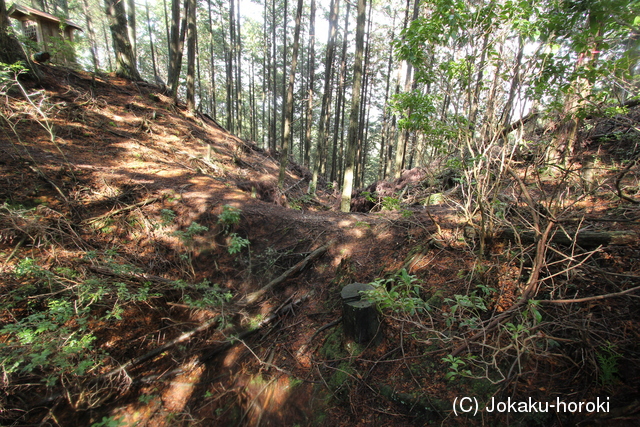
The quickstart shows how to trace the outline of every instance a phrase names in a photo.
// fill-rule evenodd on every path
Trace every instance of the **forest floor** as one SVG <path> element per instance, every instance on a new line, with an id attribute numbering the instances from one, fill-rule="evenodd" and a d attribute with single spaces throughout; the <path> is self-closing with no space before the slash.
<path id="1" fill-rule="evenodd" d="M 323 183 L 315 199 L 306 194 L 309 172 L 292 162 L 282 191 L 277 188 L 278 157 L 234 136 L 206 116 L 189 113 L 152 85 L 46 66 L 42 83 L 23 83 L 35 104 L 29 104 L 17 91 L 5 99 L 0 140 L 0 366 L 0 422 L 5 425 L 169 426 L 180 425 L 516 425 L 629 425 L 640 420 L 640 304 L 634 292 L 581 302 L 524 305 L 534 325 L 520 330 L 515 319 L 498 331 L 487 330 L 484 347 L 470 347 L 475 357 L 488 355 L 491 342 L 499 351 L 487 358 L 449 355 L 474 334 L 458 321 L 460 312 L 477 312 L 485 324 L 516 304 L 528 266 L 515 263 L 516 245 L 492 240 L 484 256 L 478 257 L 478 243 L 455 193 L 434 206 L 415 202 L 426 194 L 443 192 L 423 175 L 417 181 L 410 172 L 395 184 L 415 201 L 375 212 L 339 213 L 339 196 Z M 619 293 L 639 285 L 640 245 L 635 238 L 586 250 L 573 245 L 571 269 L 544 269 L 553 276 L 538 299 L 580 298 Z M 381 335 L 374 343 L 357 345 L 342 336 L 340 289 L 351 282 L 369 283 L 385 279 L 389 309 L 381 311 Z M 611 186 L 574 204 L 566 228 L 640 233 L 640 206 L 615 196 Z M 466 395 L 482 402 L 518 400 L 582 402 L 607 401 L 607 412 L 480 413 L 456 417 L 453 403 Z M 320 254 L 294 273 L 286 273 L 320 248 Z M 285 273 L 286 277 L 255 299 L 255 292 Z M 636 177 L 632 169 L 624 177 L 627 194 Z M 613 154 L 622 147 L 613 142 L 599 145 Z"/>

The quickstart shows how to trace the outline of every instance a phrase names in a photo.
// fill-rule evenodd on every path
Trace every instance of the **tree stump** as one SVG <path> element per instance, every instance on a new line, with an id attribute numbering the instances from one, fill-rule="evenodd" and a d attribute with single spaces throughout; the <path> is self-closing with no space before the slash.
<path id="1" fill-rule="evenodd" d="M 343 326 L 346 337 L 352 339 L 358 343 L 363 343 L 368 342 L 375 338 L 378 332 L 380 324 L 377 311 L 375 304 L 361 297 L 360 292 L 373 289 L 372 285 L 359 283 L 353 283 L 344 287 L 341 292 L 341 296 L 343 300 Z"/>

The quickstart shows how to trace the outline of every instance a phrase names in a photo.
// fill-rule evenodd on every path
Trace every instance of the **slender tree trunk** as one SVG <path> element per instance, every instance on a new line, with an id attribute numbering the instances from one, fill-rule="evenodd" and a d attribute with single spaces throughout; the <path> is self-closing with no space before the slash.
<path id="1" fill-rule="evenodd" d="M 264 0 L 263 19 L 263 39 L 262 72 L 262 96 L 261 129 L 261 136 L 262 142 L 261 147 L 265 148 L 265 137 L 268 131 L 267 116 L 268 112 L 267 103 L 269 87 L 270 71 L 271 64 L 270 61 L 270 39 L 268 35 L 268 28 L 267 24 L 268 18 L 268 2 Z"/>
<path id="2" fill-rule="evenodd" d="M 272 73 L 271 89 L 272 101 L 272 108 L 270 120 L 271 120 L 270 127 L 270 139 L 269 143 L 271 150 L 275 153 L 277 149 L 277 50 L 276 27 L 276 0 L 272 0 L 272 15 L 271 13 L 272 21 L 271 20 L 272 28 L 272 53 L 271 57 L 272 61 L 271 67 Z"/>
<path id="3" fill-rule="evenodd" d="M 171 48 L 172 44 L 171 35 L 171 27 L 169 24 L 168 12 L 167 7 L 167 0 L 163 0 L 164 18 L 165 23 L 165 27 L 167 46 L 167 53 L 169 60 L 169 64 L 171 60 Z M 167 65 L 168 71 L 170 73 L 170 65 Z M 167 76 L 167 80 L 170 81 L 169 76 Z"/>
<path id="4" fill-rule="evenodd" d="M 295 21 L 294 38 L 291 62 L 289 80 L 287 90 L 287 94 L 285 112 L 285 116 L 282 153 L 280 159 L 280 167 L 278 185 L 280 189 L 283 189 L 284 182 L 286 175 L 286 170 L 288 163 L 289 150 L 292 143 L 292 137 L 291 126 L 293 119 L 293 96 L 295 76 L 298 58 L 300 32 L 301 28 L 301 20 L 303 5 L 303 0 L 298 0 Z"/>
<path id="5" fill-rule="evenodd" d="M 310 163 L 311 133 L 313 118 L 313 106 L 315 77 L 315 24 L 316 4 L 316 0 L 311 0 L 310 11 L 309 49 L 308 56 L 309 60 L 308 81 L 308 94 L 305 129 L 305 135 L 302 161 L 303 165 L 308 167 Z"/>
<path id="6" fill-rule="evenodd" d="M 186 13 L 181 21 L 180 4 L 180 0 L 172 0 L 171 36 L 169 74 L 168 82 L 167 83 L 170 89 L 170 93 L 172 97 L 177 98 L 178 93 L 177 92 L 182 65 L 183 47 L 186 31 Z M 185 9 L 187 9 L 186 4 L 187 0 L 185 0 Z"/>
<path id="7" fill-rule="evenodd" d="M 334 122 L 332 159 L 330 180 L 332 182 L 337 181 L 341 181 L 341 175 L 343 155 L 343 146 L 344 134 L 343 130 L 344 122 L 345 98 L 344 94 L 345 90 L 346 72 L 346 59 L 348 42 L 349 26 L 349 21 L 351 4 L 347 2 L 347 7 L 345 12 L 344 27 L 344 31 L 341 56 L 340 65 L 340 73 L 336 103 L 336 112 Z"/>
<path id="8" fill-rule="evenodd" d="M 214 48 L 213 25 L 213 18 L 212 13 L 211 0 L 208 0 L 209 24 L 209 41 L 210 63 L 211 84 L 210 88 L 210 109 L 212 112 L 214 120 L 217 120 L 217 110 L 216 87 L 216 80 L 215 63 Z"/>
<path id="9" fill-rule="evenodd" d="M 286 103 L 287 74 L 288 38 L 288 0 L 284 0 L 283 29 L 283 36 L 282 40 L 283 44 L 282 57 L 282 73 L 281 92 L 282 96 L 281 119 L 281 129 L 280 138 L 281 136 L 280 148 L 284 147 L 284 125 L 286 113 L 285 103 Z"/>
<path id="10" fill-rule="evenodd" d="M 384 106 L 380 155 L 380 171 L 378 175 L 378 180 L 383 180 L 387 178 L 389 170 L 386 158 L 391 155 L 392 145 L 388 144 L 388 152 L 385 154 L 385 147 L 386 141 L 391 141 L 389 133 L 389 98 L 392 66 L 393 62 L 393 45 L 389 45 L 388 62 L 386 76 Z M 391 40 L 395 40 L 395 28 L 396 12 L 394 12 L 393 22 L 392 27 Z"/>
<path id="11" fill-rule="evenodd" d="M 356 48 L 355 58 L 353 91 L 351 103 L 351 109 L 348 133 L 342 196 L 341 199 L 341 212 L 350 212 L 351 196 L 353 187 L 355 156 L 357 151 L 358 137 L 359 111 L 363 70 L 364 42 L 364 38 L 366 19 L 366 9 L 365 0 L 358 0 L 357 7 Z"/>
<path id="12" fill-rule="evenodd" d="M 149 9 L 148 0 L 145 1 L 145 6 L 147 22 L 147 27 L 149 35 L 153 70 L 154 76 L 154 82 L 159 83 L 160 80 L 157 72 L 157 68 L 154 43 L 152 27 L 151 26 Z M 82 0 L 85 1 L 87 0 Z"/>
<path id="13" fill-rule="evenodd" d="M 310 186 L 310 193 L 315 195 L 318 179 L 323 170 L 323 164 L 326 164 L 326 131 L 329 122 L 330 108 L 332 89 L 331 85 L 333 73 L 333 67 L 335 52 L 335 43 L 337 22 L 339 10 L 339 0 L 332 0 L 330 8 L 329 32 L 325 60 L 325 79 L 318 135 L 317 149 L 311 185 Z"/>
<path id="14" fill-rule="evenodd" d="M 133 54 L 134 62 L 137 67 L 137 51 L 136 28 L 136 19 L 135 4 L 135 0 L 127 0 L 127 9 L 128 33 L 131 44 Z"/>
<path id="15" fill-rule="evenodd" d="M 408 132 L 405 130 L 398 130 L 396 136 L 395 164 L 394 171 L 394 178 L 399 179 L 404 167 L 406 150 L 409 136 Z M 407 92 L 411 89 L 412 73 L 413 69 L 410 62 L 406 62 L 406 69 L 404 91 Z M 410 0 L 407 0 L 406 6 L 406 10 L 403 28 L 407 29 L 409 21 Z M 414 8 L 413 19 L 417 18 L 418 6 L 418 0 L 414 0 Z M 396 93 L 399 93 L 400 78 L 400 72 L 399 70 L 396 91 Z"/>
<path id="16" fill-rule="evenodd" d="M 104 0 L 106 14 L 111 32 L 116 60 L 116 75 L 133 80 L 140 80 L 140 76 L 136 67 L 134 54 L 133 53 L 131 43 L 128 36 L 127 21 L 124 6 L 122 2 L 118 0 Z"/>
<path id="17" fill-rule="evenodd" d="M 90 13 L 89 8 L 88 0 L 83 0 L 82 4 L 85 17 L 86 27 L 90 45 L 90 50 L 94 71 L 97 72 L 99 68 L 99 60 L 98 60 L 96 43 L 97 41 L 93 25 L 93 21 Z"/>
<path id="18" fill-rule="evenodd" d="M 111 49 L 108 48 L 109 44 L 109 40 L 107 32 L 106 26 L 102 26 L 103 36 L 105 44 L 106 51 L 105 56 L 106 54 L 109 70 L 113 70 L 113 64 L 112 62 L 110 53 Z"/>
<path id="19" fill-rule="evenodd" d="M 364 132 L 368 127 L 369 114 L 365 114 L 369 102 L 370 80 L 370 74 L 369 70 L 370 62 L 370 46 L 371 48 L 370 38 L 372 22 L 371 20 L 372 8 L 372 3 L 369 3 L 369 10 L 367 20 L 368 21 L 366 35 L 365 61 L 363 73 L 363 94 L 361 102 L 360 122 L 358 131 L 359 147 L 358 160 L 356 163 L 355 186 L 357 189 L 363 185 L 365 172 L 368 146 L 368 132 Z"/>
<path id="20" fill-rule="evenodd" d="M 196 25 L 196 10 L 197 0 L 188 0 L 187 17 L 187 28 L 188 32 L 187 45 L 187 75 L 186 79 L 187 93 L 187 108 L 191 111 L 195 111 L 196 107 L 195 102 L 195 73 L 196 51 L 197 28 Z"/>
<path id="21" fill-rule="evenodd" d="M 244 107 L 242 89 L 242 51 L 240 13 L 240 0 L 236 1 L 236 30 L 234 51 L 236 55 L 234 59 L 236 64 L 235 93 L 237 131 L 241 135 L 243 131 L 243 111 Z"/>

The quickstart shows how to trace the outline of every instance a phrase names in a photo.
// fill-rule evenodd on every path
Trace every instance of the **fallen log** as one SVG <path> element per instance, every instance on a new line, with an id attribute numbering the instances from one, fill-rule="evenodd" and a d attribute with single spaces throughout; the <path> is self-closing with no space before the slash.
<path id="1" fill-rule="evenodd" d="M 616 245 L 630 245 L 638 242 L 638 236 L 635 231 L 580 231 L 573 235 L 568 234 L 561 230 L 550 237 L 550 243 L 569 246 L 575 244 L 584 248 L 594 248 L 599 246 Z M 503 239 L 513 241 L 520 241 L 524 243 L 533 243 L 536 239 L 536 234 L 532 231 L 517 232 L 512 229 L 504 229 L 499 231 L 496 236 L 499 239 Z"/>
<path id="2" fill-rule="evenodd" d="M 308 263 L 319 257 L 326 252 L 333 243 L 331 240 L 330 242 L 315 250 L 303 260 L 292 267 L 280 276 L 267 284 L 260 289 L 249 294 L 247 296 L 243 302 L 247 304 L 252 304 L 261 298 L 267 291 L 283 282 L 292 275 L 300 271 L 306 267 Z"/>

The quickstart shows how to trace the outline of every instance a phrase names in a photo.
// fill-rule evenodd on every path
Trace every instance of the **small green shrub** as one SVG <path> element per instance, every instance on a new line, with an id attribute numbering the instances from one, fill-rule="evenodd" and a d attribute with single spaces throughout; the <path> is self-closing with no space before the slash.
<path id="1" fill-rule="evenodd" d="M 235 254 L 241 252 L 244 248 L 249 246 L 250 244 L 249 240 L 241 237 L 235 233 L 231 233 L 230 238 L 229 245 L 227 249 L 230 254 Z"/>
<path id="2" fill-rule="evenodd" d="M 406 269 L 402 269 L 399 273 L 388 279 L 379 279 L 371 283 L 374 289 L 362 292 L 365 297 L 376 304 L 380 310 L 390 310 L 396 313 L 402 312 L 413 315 L 419 312 L 430 311 L 431 309 L 427 303 L 420 297 L 421 285 L 417 283 L 418 279 L 414 276 L 409 274 Z"/>
<path id="3" fill-rule="evenodd" d="M 224 233 L 226 233 L 234 226 L 238 225 L 240 221 L 241 214 L 241 210 L 232 206 L 227 204 L 223 206 L 222 211 L 218 218 L 218 223 L 222 225 Z"/>

